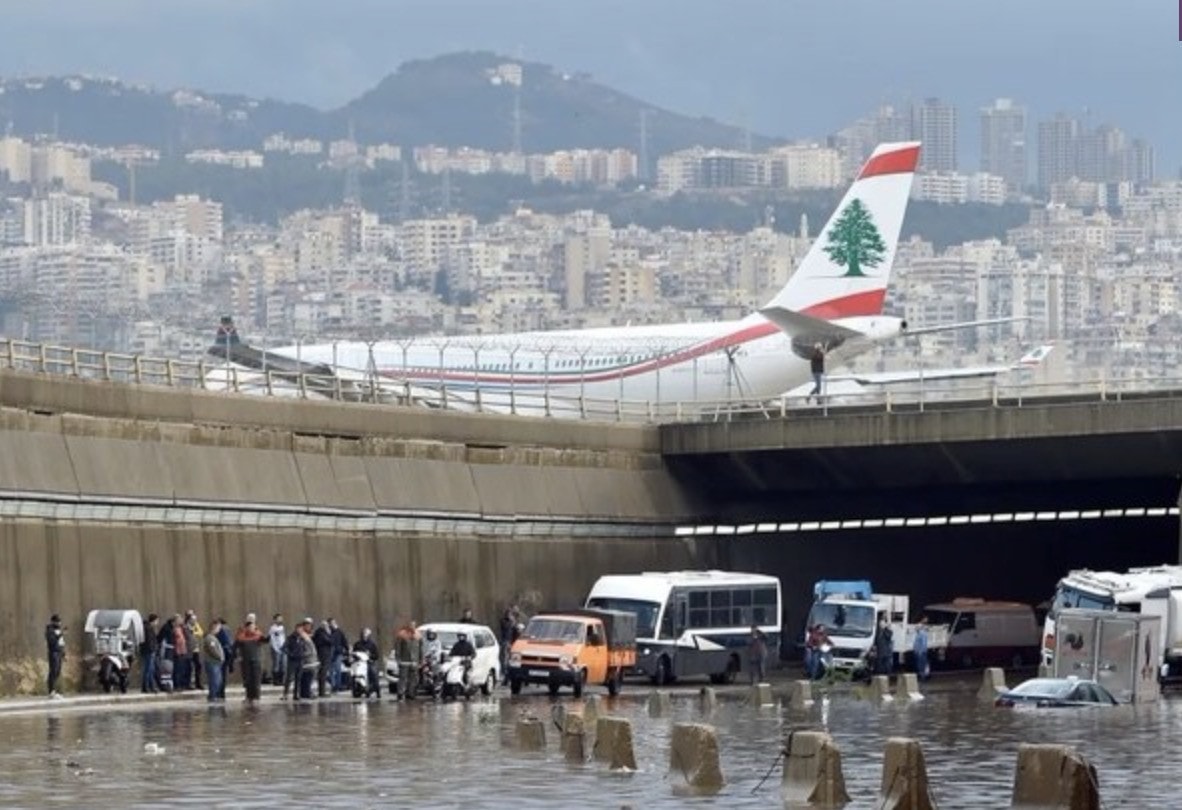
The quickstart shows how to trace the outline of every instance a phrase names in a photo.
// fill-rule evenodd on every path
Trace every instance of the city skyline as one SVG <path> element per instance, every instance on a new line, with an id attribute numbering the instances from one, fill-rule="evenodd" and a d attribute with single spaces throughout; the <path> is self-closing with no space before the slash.
<path id="1" fill-rule="evenodd" d="M 13 43 L 0 56 L 0 75 L 100 73 L 166 87 L 181 86 L 275 97 L 332 108 L 363 92 L 405 61 L 457 50 L 488 50 L 592 74 L 598 81 L 674 111 L 711 116 L 777 137 L 797 138 L 832 132 L 878 104 L 938 97 L 957 108 L 961 124 L 958 159 L 973 166 L 980 149 L 974 111 L 998 97 L 1016 98 L 1032 123 L 1062 112 L 1098 124 L 1111 123 L 1158 146 L 1161 175 L 1176 176 L 1182 154 L 1175 137 L 1181 113 L 1138 90 L 1160 86 L 1159 77 L 1176 75 L 1182 56 L 1159 4 L 1138 0 L 1124 4 L 1118 16 L 1098 2 L 1049 1 L 1034 8 L 1009 0 L 981 21 L 973 10 L 954 11 L 933 0 L 915 0 L 902 10 L 860 1 L 823 9 L 800 3 L 756 2 L 746 7 L 747 16 L 767 23 L 752 27 L 739 46 L 716 38 L 714 9 L 707 4 L 674 4 L 658 1 L 636 8 L 616 0 L 565 3 L 560 11 L 532 0 L 488 4 L 453 0 L 435 3 L 387 4 L 357 0 L 329 8 L 308 2 L 277 3 L 177 2 L 163 8 L 138 0 L 114 0 L 99 7 L 68 0 L 53 9 L 21 0 L 5 8 Z M 1069 40 L 1079 58 L 1065 58 L 1056 43 Z"/>

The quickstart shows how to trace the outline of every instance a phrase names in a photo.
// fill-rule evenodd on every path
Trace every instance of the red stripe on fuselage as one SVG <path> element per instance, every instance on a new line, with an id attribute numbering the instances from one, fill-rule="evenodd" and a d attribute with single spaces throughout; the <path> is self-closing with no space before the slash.
<path id="1" fill-rule="evenodd" d="M 831 320 L 850 317 L 878 315 L 882 312 L 886 291 L 883 287 L 864 291 L 818 303 L 805 309 L 802 314 L 824 320 Z"/>
<path id="2" fill-rule="evenodd" d="M 917 145 L 873 156 L 866 163 L 858 176 L 858 180 L 876 176 L 903 173 L 910 173 L 915 171 L 919 158 L 920 146 Z"/>

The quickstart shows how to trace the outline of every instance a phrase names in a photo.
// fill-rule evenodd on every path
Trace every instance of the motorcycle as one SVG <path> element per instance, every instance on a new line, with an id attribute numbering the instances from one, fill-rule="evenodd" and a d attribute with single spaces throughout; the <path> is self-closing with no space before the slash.
<path id="1" fill-rule="evenodd" d="M 351 692 L 355 699 L 372 696 L 380 696 L 380 683 L 376 677 L 371 677 L 370 658 L 368 653 L 362 650 L 355 650 L 350 653 L 348 668 L 348 673 L 351 684 Z"/>
<path id="2" fill-rule="evenodd" d="M 478 688 L 471 682 L 472 658 L 468 656 L 449 656 L 440 668 L 442 679 L 441 697 L 445 700 L 463 697 L 466 701 L 473 696 Z"/>
<path id="3" fill-rule="evenodd" d="M 144 638 L 142 620 L 138 612 L 133 610 L 109 610 L 95 609 L 88 614 L 85 630 L 92 640 L 99 686 L 108 694 L 117 688 L 120 693 L 126 693 L 135 652 Z"/>

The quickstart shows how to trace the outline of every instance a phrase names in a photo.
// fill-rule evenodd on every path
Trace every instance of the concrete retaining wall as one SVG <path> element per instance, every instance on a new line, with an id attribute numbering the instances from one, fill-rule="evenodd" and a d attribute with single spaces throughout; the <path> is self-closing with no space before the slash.
<path id="1" fill-rule="evenodd" d="M 133 607 L 145 614 L 195 609 L 203 620 L 219 613 L 236 625 L 248 610 L 266 617 L 279 610 L 291 621 L 299 616 L 336 616 L 353 638 L 362 625 L 376 629 L 384 655 L 391 645 L 393 628 L 404 619 L 453 620 L 469 604 L 480 619 L 494 626 L 505 605 L 515 601 L 531 611 L 550 606 L 576 606 L 600 573 L 710 566 L 714 547 L 691 539 L 517 539 L 298 532 L 275 532 L 153 526 L 107 526 L 49 521 L 9 521 L 0 526 L 0 694 L 43 688 L 44 658 L 43 629 L 51 613 L 58 612 L 69 627 L 68 673 L 79 662 L 85 614 L 94 607 Z"/>
<path id="2" fill-rule="evenodd" d="M 67 675 L 77 676 L 85 614 L 94 607 L 130 607 L 163 614 L 194 607 L 203 619 L 219 613 L 237 625 L 244 613 L 337 616 L 352 635 L 363 625 L 375 628 L 385 649 L 397 621 L 453 618 L 467 605 L 491 625 L 513 600 L 529 609 L 578 605 L 598 575 L 665 568 L 705 567 L 718 564 L 714 540 L 672 537 L 671 524 L 691 519 L 691 503 L 663 468 L 654 428 L 425 412 L 418 409 L 258 398 L 84 381 L 0 371 L 0 500 L 194 504 L 225 509 L 350 510 L 355 514 L 452 515 L 470 520 L 449 534 L 398 533 L 357 524 L 321 531 L 157 521 L 122 525 L 57 517 L 6 519 L 0 526 L 0 691 L 43 689 L 38 681 L 45 668 L 43 629 L 50 613 L 59 612 L 70 627 Z M 526 517 L 568 527 L 541 538 L 497 535 L 488 527 Z M 600 525 L 594 537 L 576 531 L 588 520 Z M 637 523 L 652 527 L 649 537 L 636 537 Z"/>

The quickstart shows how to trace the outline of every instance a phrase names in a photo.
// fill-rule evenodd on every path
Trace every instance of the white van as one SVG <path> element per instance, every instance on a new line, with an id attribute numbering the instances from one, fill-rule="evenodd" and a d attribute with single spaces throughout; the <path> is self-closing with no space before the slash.
<path id="1" fill-rule="evenodd" d="M 951 628 L 947 648 L 933 650 L 932 665 L 948 668 L 971 668 L 993 666 L 1016 668 L 1036 665 L 1040 659 L 1041 630 L 1033 607 L 1029 604 L 971 598 L 957 598 L 950 602 L 928 605 L 923 612 L 931 625 L 945 625 Z"/>

